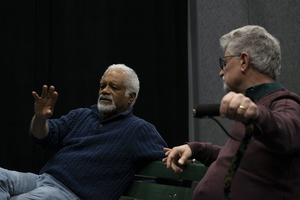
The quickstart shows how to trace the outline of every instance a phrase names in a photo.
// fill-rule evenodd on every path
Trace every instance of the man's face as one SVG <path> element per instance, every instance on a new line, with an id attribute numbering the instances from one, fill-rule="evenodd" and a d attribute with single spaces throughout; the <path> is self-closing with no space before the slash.
<path id="1" fill-rule="evenodd" d="M 130 107 L 130 105 L 133 100 L 135 96 L 131 94 L 127 97 L 125 97 L 125 95 L 126 87 L 124 86 L 127 76 L 126 72 L 123 71 L 118 69 L 110 69 L 104 76 L 100 83 L 100 86 L 98 102 L 98 108 L 104 117 L 109 118 L 128 110 Z"/>
<path id="2" fill-rule="evenodd" d="M 228 58 L 224 58 L 224 59 L 227 63 L 223 70 L 220 71 L 220 77 L 222 77 L 223 84 L 223 88 L 227 93 L 231 91 L 239 92 L 238 91 L 238 87 L 240 84 L 241 79 L 240 81 L 239 73 L 240 67 L 239 68 L 240 59 L 238 59 L 235 57 L 226 57 Z M 226 50 L 224 57 L 225 56 L 230 56 L 230 53 Z"/>

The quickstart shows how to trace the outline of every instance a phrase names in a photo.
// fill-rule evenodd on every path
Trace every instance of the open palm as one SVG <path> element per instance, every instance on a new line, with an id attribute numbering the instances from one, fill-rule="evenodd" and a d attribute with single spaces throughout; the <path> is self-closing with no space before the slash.
<path id="1" fill-rule="evenodd" d="M 42 93 L 40 97 L 34 90 L 32 93 L 33 96 L 35 100 L 34 109 L 36 116 L 47 119 L 51 117 L 54 111 L 54 107 L 58 97 L 58 93 L 55 90 L 54 86 L 50 86 L 48 91 L 47 92 L 48 88 L 45 84 L 42 89 Z"/>

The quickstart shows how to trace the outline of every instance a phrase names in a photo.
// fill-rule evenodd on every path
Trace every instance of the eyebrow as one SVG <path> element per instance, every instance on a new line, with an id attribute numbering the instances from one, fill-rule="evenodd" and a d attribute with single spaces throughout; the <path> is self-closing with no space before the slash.
<path id="1" fill-rule="evenodd" d="M 116 87 L 121 88 L 122 86 L 122 85 L 114 83 L 115 82 L 107 82 L 109 83 L 105 82 L 101 82 L 100 85 L 100 86 L 107 85 Z"/>

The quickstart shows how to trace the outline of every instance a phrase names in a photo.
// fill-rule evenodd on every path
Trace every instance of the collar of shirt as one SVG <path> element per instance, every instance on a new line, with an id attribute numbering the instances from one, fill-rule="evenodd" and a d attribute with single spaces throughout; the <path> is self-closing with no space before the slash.
<path id="1" fill-rule="evenodd" d="M 247 89 L 245 95 L 245 96 L 250 98 L 253 102 L 255 102 L 261 98 L 269 93 L 281 88 L 283 88 L 282 84 L 278 82 L 274 82 L 272 83 L 267 83 L 256 85 Z"/>
<path id="2" fill-rule="evenodd" d="M 92 106 L 91 107 L 91 108 L 95 114 L 96 113 L 99 116 L 101 123 L 105 123 L 105 124 L 110 122 L 115 121 L 133 114 L 133 107 L 130 107 L 129 110 L 126 111 L 114 116 L 110 118 L 105 119 L 101 114 L 98 109 L 97 104 Z"/>

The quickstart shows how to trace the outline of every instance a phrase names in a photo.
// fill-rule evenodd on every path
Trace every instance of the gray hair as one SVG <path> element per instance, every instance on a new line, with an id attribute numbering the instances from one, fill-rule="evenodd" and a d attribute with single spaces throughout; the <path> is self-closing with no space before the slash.
<path id="1" fill-rule="evenodd" d="M 238 54 L 246 51 L 249 55 L 251 64 L 261 73 L 266 75 L 270 77 L 276 81 L 278 77 L 281 66 L 281 55 L 280 44 L 278 40 L 266 31 L 263 27 L 257 26 L 252 26 L 248 25 L 237 29 L 232 31 L 225 35 L 220 38 L 220 45 L 225 52 L 226 48 L 230 54 Z"/>
<path id="2" fill-rule="evenodd" d="M 127 97 L 134 92 L 136 93 L 135 99 L 132 102 L 130 106 L 131 107 L 134 105 L 138 96 L 139 90 L 140 89 L 139 80 L 137 75 L 135 71 L 132 69 L 123 64 L 114 64 L 110 66 L 109 66 L 102 76 L 101 81 L 106 73 L 111 69 L 118 69 L 123 71 L 126 72 L 127 76 L 126 80 L 124 84 L 125 88 L 126 86 L 125 96 Z"/>

